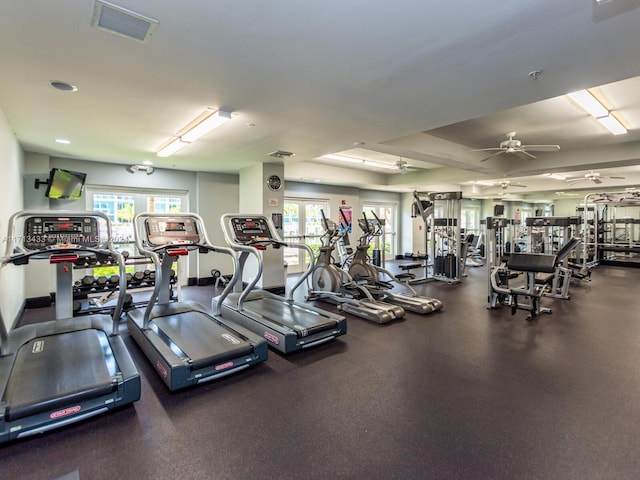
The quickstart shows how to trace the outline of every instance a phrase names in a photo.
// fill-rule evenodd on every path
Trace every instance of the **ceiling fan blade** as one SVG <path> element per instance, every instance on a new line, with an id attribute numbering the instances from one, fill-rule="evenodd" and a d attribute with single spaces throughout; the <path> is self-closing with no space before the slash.
<path id="1" fill-rule="evenodd" d="M 505 152 L 501 150 L 491 155 L 480 160 L 480 162 L 483 162 L 491 158 L 501 154 Z"/>
<path id="2" fill-rule="evenodd" d="M 522 148 L 531 151 L 558 151 L 560 150 L 560 146 L 558 145 L 523 145 Z"/>
<path id="3" fill-rule="evenodd" d="M 537 157 L 529 153 L 523 149 L 522 150 L 519 150 L 515 153 L 521 153 L 526 155 L 534 159 Z"/>
<path id="4" fill-rule="evenodd" d="M 576 178 L 574 179 L 570 179 L 566 180 L 566 183 L 570 185 L 572 185 L 583 181 L 587 179 L 585 178 Z"/>
<path id="5" fill-rule="evenodd" d="M 603 181 L 598 178 L 593 178 L 592 181 L 597 184 L 601 184 L 602 182 Z"/>
<path id="6" fill-rule="evenodd" d="M 483 149 L 475 149 L 469 150 L 473 152 L 476 151 L 500 151 L 504 149 L 500 148 L 485 148 Z"/>
<path id="7" fill-rule="evenodd" d="M 609 176 L 606 178 L 613 179 L 626 179 L 626 177 L 620 176 Z"/>
<path id="8" fill-rule="evenodd" d="M 522 184 L 509 184 L 512 186 L 524 188 L 528 187 L 527 186 Z"/>

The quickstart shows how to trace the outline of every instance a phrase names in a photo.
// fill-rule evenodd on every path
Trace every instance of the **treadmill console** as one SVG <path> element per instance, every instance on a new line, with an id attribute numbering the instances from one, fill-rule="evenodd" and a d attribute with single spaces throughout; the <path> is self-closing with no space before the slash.
<path id="1" fill-rule="evenodd" d="M 146 235 L 148 243 L 153 246 L 172 245 L 184 245 L 200 243 L 201 238 L 197 228 L 195 219 L 186 217 L 150 217 L 145 220 Z"/>
<path id="2" fill-rule="evenodd" d="M 234 236 L 237 243 L 244 244 L 254 241 L 268 242 L 274 240 L 268 224 L 264 217 L 251 218 L 243 217 L 233 217 L 231 221 Z"/>
<path id="3" fill-rule="evenodd" d="M 70 244 L 85 247 L 95 248 L 100 246 L 100 239 L 98 223 L 98 219 L 94 217 L 29 217 L 25 220 L 23 246 L 29 250 L 38 250 L 62 244 Z"/>

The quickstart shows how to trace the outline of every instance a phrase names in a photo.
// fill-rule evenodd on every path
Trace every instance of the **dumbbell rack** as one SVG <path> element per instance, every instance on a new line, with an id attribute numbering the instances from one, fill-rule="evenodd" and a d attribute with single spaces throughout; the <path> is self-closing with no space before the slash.
<path id="1" fill-rule="evenodd" d="M 103 276 L 96 277 L 92 275 L 86 275 L 80 279 L 74 282 L 73 288 L 74 310 L 74 315 L 94 314 L 99 312 L 112 311 L 113 307 L 110 300 L 119 289 L 119 275 Z M 132 274 L 127 273 L 127 290 L 148 291 L 153 289 L 155 285 L 155 270 L 136 271 Z M 116 265 L 108 258 L 101 261 L 93 256 L 82 260 L 74 266 L 74 270 Z M 146 257 L 127 257 L 124 265 L 145 265 L 149 263 Z M 177 274 L 172 270 L 170 281 L 170 297 L 172 301 L 178 299 L 173 290 L 173 285 L 177 285 Z M 133 308 L 137 305 L 146 303 L 146 301 L 134 302 L 131 296 L 125 302 L 125 309 Z"/>

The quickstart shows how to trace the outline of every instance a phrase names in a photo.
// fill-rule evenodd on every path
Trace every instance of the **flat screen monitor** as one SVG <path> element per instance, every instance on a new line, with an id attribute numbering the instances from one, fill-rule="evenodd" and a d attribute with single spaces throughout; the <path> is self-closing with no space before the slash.
<path id="1" fill-rule="evenodd" d="M 500 216 L 504 215 L 504 205 L 495 205 L 494 208 L 494 216 Z"/>
<path id="2" fill-rule="evenodd" d="M 85 173 L 66 170 L 57 168 L 53 168 L 50 173 L 49 182 L 45 196 L 49 198 L 64 199 L 79 199 L 82 194 L 86 177 Z"/>

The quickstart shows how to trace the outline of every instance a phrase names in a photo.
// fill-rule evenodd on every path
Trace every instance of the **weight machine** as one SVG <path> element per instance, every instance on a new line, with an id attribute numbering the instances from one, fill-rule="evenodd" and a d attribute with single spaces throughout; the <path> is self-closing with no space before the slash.
<path id="1" fill-rule="evenodd" d="M 630 191 L 606 193 L 590 193 L 585 196 L 584 205 L 589 205 L 593 209 L 583 208 L 582 213 L 583 245 L 581 258 L 583 270 L 587 270 L 590 266 L 600 263 L 617 264 L 627 266 L 640 266 L 640 213 L 634 212 L 639 218 L 634 218 L 629 215 L 623 215 L 622 219 L 618 214 L 618 208 L 635 207 L 640 207 L 640 190 L 630 190 Z"/>
<path id="2" fill-rule="evenodd" d="M 429 255 L 425 264 L 425 278 L 420 280 L 432 279 L 446 282 L 450 284 L 461 282 L 463 257 L 461 232 L 460 228 L 462 192 L 454 192 L 430 193 L 428 201 L 421 199 L 418 193 L 414 191 L 414 208 L 420 215 L 425 223 L 426 249 Z M 429 275 L 428 258 L 433 260 L 431 275 Z M 414 284 L 420 279 L 413 279 Z"/>

